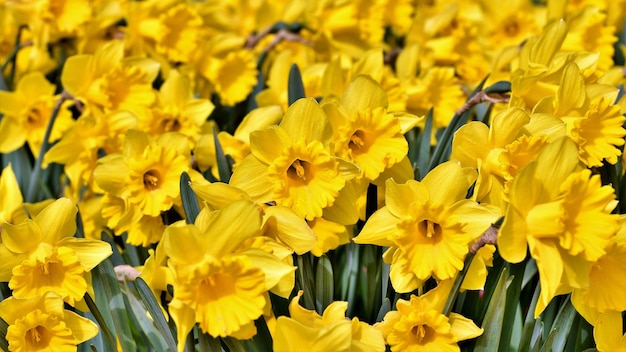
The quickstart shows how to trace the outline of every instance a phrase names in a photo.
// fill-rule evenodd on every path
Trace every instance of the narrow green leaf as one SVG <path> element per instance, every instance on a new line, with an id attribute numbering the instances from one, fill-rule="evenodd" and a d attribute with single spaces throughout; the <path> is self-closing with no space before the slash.
<path id="1" fill-rule="evenodd" d="M 91 351 L 96 352 L 98 352 L 98 350 L 95 345 L 91 344 L 90 347 Z"/>
<path id="2" fill-rule="evenodd" d="M 316 292 L 315 299 L 315 303 L 316 311 L 321 315 L 326 308 L 333 300 L 334 292 L 333 269 L 330 261 L 326 255 L 322 255 L 318 260 L 315 278 L 315 288 Z"/>
<path id="3" fill-rule="evenodd" d="M 383 300 L 377 316 L 376 318 L 376 322 L 381 322 L 389 311 L 391 311 L 391 301 L 386 296 Z"/>
<path id="4" fill-rule="evenodd" d="M 247 351 L 242 342 L 242 341 L 236 339 L 231 337 L 226 337 L 222 339 L 231 352 L 249 352 L 251 351 Z"/>
<path id="5" fill-rule="evenodd" d="M 297 100 L 305 97 L 305 92 L 303 83 L 300 71 L 297 64 L 292 64 L 289 74 L 288 81 L 288 104 L 291 105 Z"/>
<path id="6" fill-rule="evenodd" d="M 221 182 L 228 183 L 232 174 L 232 164 L 228 160 L 219 141 L 217 128 L 214 125 L 213 130 L 213 135 L 217 162 L 218 172 Z"/>
<path id="7" fill-rule="evenodd" d="M 306 253 L 302 255 L 297 255 L 297 260 L 298 266 L 297 270 L 300 287 L 304 292 L 303 293 L 304 302 L 300 301 L 301 305 L 308 309 L 315 309 L 315 300 L 313 296 L 314 290 L 314 273 L 312 267 L 310 253 Z"/>
<path id="8" fill-rule="evenodd" d="M 68 94 L 64 92 L 61 96 L 55 103 L 52 113 L 44 134 L 38 157 L 36 160 L 30 179 L 28 188 L 25 199 L 26 202 L 36 202 L 37 186 L 40 185 L 40 175 L 42 171 L 42 165 L 43 159 L 50 145 L 49 140 L 53 126 L 62 106 L 63 102 L 69 98 Z"/>
<path id="9" fill-rule="evenodd" d="M 89 294 L 85 294 L 84 298 L 87 305 L 91 313 L 94 317 L 99 326 L 100 331 L 106 338 L 105 342 L 108 343 L 110 349 L 117 345 L 116 344 L 114 336 L 109 327 L 112 326 L 112 318 L 110 318 L 110 310 L 104 310 L 109 316 L 109 323 L 105 318 L 98 308 L 96 303 Z M 94 286 L 94 291 L 100 282 L 92 281 L 95 285 Z"/>
<path id="10" fill-rule="evenodd" d="M 220 343 L 219 338 L 215 338 L 201 331 L 196 324 L 194 327 L 195 332 L 198 337 L 198 346 L 200 351 L 205 351 L 218 352 L 222 351 Z"/>
<path id="11" fill-rule="evenodd" d="M 541 351 L 563 351 L 572 326 L 577 315 L 578 314 L 568 298 L 560 310 L 552 326 L 552 330 L 550 336 L 544 345 Z M 552 342 L 548 345 L 549 340 Z"/>
<path id="12" fill-rule="evenodd" d="M 107 307 L 111 311 L 113 323 L 119 343 L 123 351 L 136 351 L 137 347 L 134 342 L 132 332 L 123 297 L 112 265 L 110 260 L 105 260 L 97 266 L 92 272 L 94 280 L 102 281 L 102 293 L 108 303 Z"/>
<path id="13" fill-rule="evenodd" d="M 470 265 L 475 255 L 472 253 L 468 253 L 464 261 L 464 265 L 462 270 L 458 273 L 456 277 L 447 300 L 444 306 L 442 313 L 447 316 L 450 313 L 458 295 L 461 285 L 466 275 Z"/>
<path id="14" fill-rule="evenodd" d="M 257 351 L 262 352 L 273 352 L 273 340 L 265 319 L 263 316 L 262 316 L 255 321 L 255 325 L 257 329 L 257 334 L 253 337 L 251 342 L 255 345 Z"/>
<path id="15" fill-rule="evenodd" d="M 166 319 L 156 298 L 145 281 L 140 276 L 134 280 L 134 284 L 137 291 L 147 310 L 155 324 L 157 329 L 165 340 L 169 350 L 174 351 L 177 345 L 175 333 L 172 332 L 169 327 Z"/>
<path id="16" fill-rule="evenodd" d="M 520 351 L 530 350 L 532 345 L 533 335 L 535 332 L 535 328 L 539 320 L 534 319 L 534 312 L 536 305 L 538 301 L 540 290 L 540 285 L 537 284 L 530 304 L 528 310 L 524 323 L 522 331 L 522 336 L 520 340 Z"/>
<path id="17" fill-rule="evenodd" d="M 521 285 L 523 280 L 526 263 L 508 264 L 509 276 L 513 279 L 507 289 L 507 295 L 505 307 L 504 319 L 508 323 L 503 325 L 501 333 L 500 345 L 499 350 L 508 350 L 512 343 L 515 329 L 519 327 L 519 326 L 515 324 L 515 319 L 519 308 L 520 302 Z"/>
<path id="18" fill-rule="evenodd" d="M 200 211 L 196 195 L 189 185 L 190 181 L 189 175 L 185 172 L 181 173 L 180 185 L 180 189 L 181 199 L 186 218 L 187 224 L 193 224 L 196 218 Z"/>
<path id="19" fill-rule="evenodd" d="M 7 332 L 8 328 L 8 324 L 4 319 L 0 318 L 0 350 L 4 351 L 8 351 L 8 342 L 6 339 Z"/>
<path id="20" fill-rule="evenodd" d="M 484 352 L 497 351 L 500 342 L 502 327 L 504 322 L 505 309 L 505 305 L 507 298 L 506 291 L 512 280 L 512 276 L 507 279 L 506 270 L 505 268 L 500 275 L 499 279 L 489 304 L 482 326 L 484 333 L 477 338 L 474 350 L 476 352 L 486 351 Z M 512 321 L 506 321 L 506 324 L 512 324 Z"/>
<path id="21" fill-rule="evenodd" d="M 426 116 L 425 127 L 421 135 L 419 148 L 418 159 L 416 160 L 417 166 L 420 171 L 420 179 L 425 176 L 430 158 L 431 139 L 433 122 L 433 108 L 430 108 Z"/>

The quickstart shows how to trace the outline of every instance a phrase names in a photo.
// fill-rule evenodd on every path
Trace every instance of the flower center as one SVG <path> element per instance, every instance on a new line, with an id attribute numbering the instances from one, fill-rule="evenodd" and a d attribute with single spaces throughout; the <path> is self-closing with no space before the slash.
<path id="1" fill-rule="evenodd" d="M 434 334 L 434 330 L 430 327 L 427 325 L 417 325 L 417 326 L 412 327 L 411 332 L 417 339 L 418 344 L 423 344 L 430 341 L 433 338 Z"/>
<path id="2" fill-rule="evenodd" d="M 296 159 L 290 166 L 287 171 L 288 177 L 293 180 L 300 180 L 306 182 L 307 180 L 307 174 L 310 168 L 310 163 L 299 159 Z"/>
<path id="3" fill-rule="evenodd" d="M 145 188 L 149 191 L 156 190 L 159 186 L 160 176 L 157 170 L 150 170 L 143 174 L 143 183 Z"/>
<path id="4" fill-rule="evenodd" d="M 39 349 L 40 348 L 48 346 L 51 337 L 48 329 L 43 326 L 37 326 L 28 330 L 26 334 L 27 338 L 26 339 L 28 343 L 31 347 Z"/>
<path id="5" fill-rule="evenodd" d="M 433 222 L 429 220 L 422 220 L 418 225 L 418 231 L 425 237 L 434 241 L 438 241 L 441 239 L 441 235 L 442 231 L 441 226 L 437 223 Z"/>
<path id="6" fill-rule="evenodd" d="M 163 131 L 173 131 L 175 132 L 180 130 L 181 129 L 181 125 L 177 118 L 167 118 L 163 120 L 161 124 L 162 124 Z"/>
<path id="7" fill-rule="evenodd" d="M 354 132 L 354 133 L 351 137 L 349 143 L 349 148 L 354 150 L 355 149 L 361 149 L 365 144 L 364 140 L 365 138 L 364 132 L 360 130 L 358 130 Z"/>

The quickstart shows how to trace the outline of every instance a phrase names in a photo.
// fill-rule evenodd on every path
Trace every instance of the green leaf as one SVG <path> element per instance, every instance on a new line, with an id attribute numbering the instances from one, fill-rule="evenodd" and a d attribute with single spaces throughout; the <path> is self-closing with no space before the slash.
<path id="1" fill-rule="evenodd" d="M 137 351 L 137 346 L 135 345 L 130 324 L 130 319 L 127 313 L 122 294 L 112 265 L 110 260 L 105 260 L 97 266 L 92 272 L 94 281 L 99 281 L 103 284 L 101 293 L 104 297 L 107 303 L 107 310 L 110 310 L 117 337 L 123 352 Z"/>
<path id="2" fill-rule="evenodd" d="M 431 108 L 428 112 L 426 116 L 425 127 L 420 137 L 420 143 L 419 148 L 418 159 L 415 161 L 417 166 L 420 171 L 420 180 L 425 175 L 428 167 L 428 163 L 430 159 L 431 137 L 432 133 L 433 117 L 433 109 Z"/>
<path id="3" fill-rule="evenodd" d="M 200 351 L 215 351 L 217 352 L 222 351 L 219 338 L 215 338 L 201 331 L 196 324 L 194 327 L 194 331 L 198 337 L 198 346 Z"/>
<path id="4" fill-rule="evenodd" d="M 113 349 L 116 345 L 114 334 L 114 330 L 113 332 L 110 330 L 113 325 L 111 316 L 111 312 L 107 309 L 104 310 L 106 315 L 106 318 L 99 309 L 96 303 L 89 294 L 85 294 L 84 298 L 87 305 L 91 313 L 94 317 L 99 326 L 100 331 L 106 338 L 105 343 L 108 343 L 108 348 Z M 94 280 L 92 282 L 94 285 L 94 291 L 100 292 L 97 288 L 101 287 L 101 282 Z"/>
<path id="5" fill-rule="evenodd" d="M 292 64 L 289 74 L 288 79 L 288 104 L 291 105 L 297 100 L 305 97 L 305 92 L 303 83 L 300 71 L 297 64 Z"/>
<path id="6" fill-rule="evenodd" d="M 226 337 L 222 339 L 231 352 L 251 352 L 247 350 L 246 349 L 242 341 L 236 339 L 231 337 Z"/>
<path id="7" fill-rule="evenodd" d="M 8 351 L 8 341 L 6 340 L 7 330 L 9 325 L 8 324 L 4 319 L 0 318 L 0 350 L 4 351 Z"/>
<path id="8" fill-rule="evenodd" d="M 376 322 L 381 322 L 389 311 L 391 311 L 391 303 L 389 299 L 390 298 L 385 297 L 383 300 L 376 319 Z"/>
<path id="9" fill-rule="evenodd" d="M 552 327 L 549 338 L 543 346 L 541 351 L 563 351 L 572 326 L 578 314 L 568 298 L 557 315 Z"/>
<path id="10" fill-rule="evenodd" d="M 501 273 L 488 307 L 482 326 L 484 333 L 477 338 L 474 350 L 476 352 L 480 352 L 484 351 L 488 352 L 493 351 L 497 351 L 500 344 L 501 333 L 503 323 L 511 324 L 514 322 L 505 320 L 505 309 L 507 297 L 507 289 L 511 283 L 513 278 L 511 277 L 507 278 L 507 272 L 505 268 Z"/>
<path id="11" fill-rule="evenodd" d="M 189 185 L 190 181 L 189 175 L 185 172 L 181 173 L 180 185 L 180 189 L 181 199 L 186 218 L 188 224 L 193 224 L 200 211 L 196 195 Z"/>
<path id="12" fill-rule="evenodd" d="M 134 280 L 134 284 L 137 291 L 147 310 L 155 324 L 157 329 L 166 342 L 168 350 L 175 351 L 177 344 L 175 334 L 169 328 L 167 321 L 155 296 L 145 281 L 140 276 Z"/>
<path id="13" fill-rule="evenodd" d="M 315 309 L 315 300 L 313 295 L 314 285 L 314 273 L 312 268 L 311 257 L 311 253 L 306 253 L 302 255 L 297 255 L 297 260 L 298 268 L 297 266 L 298 280 L 299 288 L 303 290 L 303 294 L 304 302 L 300 301 L 300 304 L 307 309 Z"/>
<path id="14" fill-rule="evenodd" d="M 214 125 L 213 130 L 213 135 L 217 162 L 218 172 L 221 182 L 228 183 L 232 174 L 232 165 L 229 161 L 227 157 L 224 153 L 223 149 L 219 141 L 217 128 Z"/>
<path id="15" fill-rule="evenodd" d="M 257 329 L 257 333 L 252 339 L 249 343 L 254 346 L 255 350 L 261 352 L 273 352 L 273 340 L 265 319 L 263 316 L 262 316 L 255 321 L 255 325 Z"/>
<path id="16" fill-rule="evenodd" d="M 1 155 L 3 161 L 2 166 L 3 170 L 10 163 L 19 185 L 23 196 L 25 195 L 28 189 L 30 181 L 30 177 L 32 173 L 32 165 L 27 151 L 25 146 L 24 146 L 10 153 Z"/>
<path id="17" fill-rule="evenodd" d="M 318 260 L 315 278 L 315 290 L 316 288 L 315 303 L 316 311 L 321 315 L 328 305 L 333 302 L 334 291 L 333 270 L 331 263 L 326 255 L 322 255 Z"/>
<path id="18" fill-rule="evenodd" d="M 509 275 L 512 279 L 511 283 L 508 286 L 506 295 L 507 295 L 505 307 L 504 319 L 507 323 L 502 326 L 500 345 L 498 350 L 502 351 L 509 350 L 513 343 L 513 336 L 517 336 L 518 331 L 516 329 L 521 327 L 516 324 L 516 316 L 517 316 L 520 303 L 520 299 L 521 287 L 524 275 L 526 265 L 525 261 L 517 264 L 508 264 Z"/>
<path id="19" fill-rule="evenodd" d="M 50 145 L 49 140 L 54 124 L 59 113 L 63 102 L 70 97 L 64 93 L 63 93 L 60 98 L 56 101 L 48 124 L 47 125 L 39 152 L 38 158 L 37 158 L 30 178 L 29 185 L 25 198 L 25 202 L 34 202 L 38 200 L 36 198 L 37 194 L 37 186 L 43 187 L 43 183 L 40 176 L 42 169 L 42 165 L 43 159 Z"/>

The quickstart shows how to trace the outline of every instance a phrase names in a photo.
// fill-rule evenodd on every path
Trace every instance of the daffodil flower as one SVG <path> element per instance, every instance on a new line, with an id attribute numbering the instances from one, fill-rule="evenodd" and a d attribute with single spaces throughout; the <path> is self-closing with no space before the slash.
<path id="1" fill-rule="evenodd" d="M 420 296 L 411 295 L 409 300 L 399 299 L 396 304 L 397 310 L 388 312 L 381 323 L 377 323 L 375 327 L 380 330 L 393 351 L 461 351 L 457 342 L 481 336 L 483 330 L 475 325 L 471 320 L 457 313 L 450 313 L 449 317 L 441 313 L 452 286 L 452 280 L 439 282 L 437 287 Z"/>
<path id="2" fill-rule="evenodd" d="M 355 318 L 351 320 L 345 317 L 345 313 L 348 307 L 348 302 L 337 301 L 332 303 L 326 308 L 321 316 L 314 311 L 302 308 L 299 304 L 299 300 L 304 291 L 300 291 L 289 303 L 290 317 L 282 316 L 277 319 L 275 329 L 273 350 L 277 352 L 286 352 L 298 350 L 321 351 L 385 351 L 384 341 L 381 333 L 371 326 Z"/>
<path id="3" fill-rule="evenodd" d="M 94 337 L 98 334 L 98 327 L 92 321 L 64 308 L 64 299 L 54 292 L 47 292 L 43 294 L 24 299 L 9 297 L 0 302 L 0 317 L 9 324 L 5 337 L 9 344 L 9 351 L 77 351 L 77 345 Z"/>
<path id="4" fill-rule="evenodd" d="M 539 316 L 554 296 L 570 292 L 574 288 L 582 288 L 588 285 L 590 269 L 606 252 L 610 237 L 616 233 L 619 228 L 619 216 L 610 214 L 617 204 L 613 188 L 609 186 L 602 186 L 599 175 L 592 175 L 590 170 L 581 168 L 575 144 L 568 137 L 563 137 L 544 148 L 536 160 L 528 164 L 515 178 L 511 186 L 510 197 L 510 204 L 498 236 L 498 249 L 503 258 L 512 263 L 521 262 L 526 256 L 528 246 L 531 256 L 536 260 L 539 273 L 541 289 L 539 299 L 535 311 L 535 317 Z"/>
<path id="5" fill-rule="evenodd" d="M 15 298 L 31 298 L 53 290 L 72 306 L 83 299 L 85 293 L 92 290 L 90 271 L 97 265 L 113 253 L 109 244 L 104 241 L 75 238 L 77 208 L 68 198 L 60 198 L 46 207 L 32 219 L 28 219 L 18 224 L 3 224 L 0 245 L 0 255 L 2 259 L 0 266 L 0 282 L 8 282 Z"/>
<path id="6" fill-rule="evenodd" d="M 498 212 L 491 207 L 484 206 L 465 198 L 469 185 L 467 176 L 461 167 L 455 162 L 447 162 L 438 166 L 426 175 L 421 182 L 410 180 L 403 184 L 397 184 L 392 180 L 388 180 L 386 185 L 385 206 L 374 213 L 368 220 L 358 236 L 353 240 L 357 243 L 381 245 L 390 247 L 383 256 L 384 261 L 391 264 L 391 281 L 395 290 L 399 292 L 410 292 L 420 287 L 423 282 L 432 276 L 440 280 L 453 278 L 462 267 L 471 242 L 479 237 L 498 217 Z"/>

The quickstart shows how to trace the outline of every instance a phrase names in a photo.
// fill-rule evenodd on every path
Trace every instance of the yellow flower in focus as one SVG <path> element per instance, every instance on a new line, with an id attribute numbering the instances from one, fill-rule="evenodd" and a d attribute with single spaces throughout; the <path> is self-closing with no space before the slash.
<path id="1" fill-rule="evenodd" d="M 438 166 L 427 174 L 421 182 L 410 180 L 405 184 L 397 184 L 392 180 L 387 181 L 385 199 L 386 205 L 374 213 L 368 220 L 358 236 L 353 240 L 357 243 L 370 244 L 390 247 L 383 256 L 384 261 L 391 264 L 390 276 L 394 289 L 399 292 L 410 292 L 420 287 L 423 282 L 432 276 L 440 280 L 453 278 L 462 267 L 471 242 L 479 237 L 498 217 L 498 213 L 492 209 L 465 198 L 469 185 L 466 174 L 458 164 L 453 162 L 447 162 Z"/>
<path id="2" fill-rule="evenodd" d="M 341 189 L 345 186 L 346 181 L 357 176 L 359 171 L 355 165 L 334 156 L 328 149 L 332 132 L 327 116 L 313 99 L 300 99 L 289 107 L 280 125 L 251 133 L 251 154 L 242 161 L 231 177 L 230 183 L 248 193 L 256 202 L 263 203 L 274 201 L 279 205 L 290 207 L 299 215 L 309 220 L 322 216 L 323 209 L 332 206 Z"/>
<path id="3" fill-rule="evenodd" d="M 103 241 L 75 238 L 77 208 L 68 198 L 62 198 L 47 206 L 32 219 L 28 219 L 20 224 L 3 224 L 0 245 L 0 255 L 3 259 L 0 265 L 0 282 L 9 281 L 9 286 L 13 291 L 13 296 L 17 298 L 29 298 L 52 291 L 62 296 L 65 301 L 73 306 L 83 299 L 84 294 L 90 290 L 90 271 L 98 264 L 112 254 L 111 246 Z"/>
<path id="4" fill-rule="evenodd" d="M 547 144 L 546 136 L 531 136 L 524 134 L 523 127 L 530 122 L 530 117 L 525 110 L 518 108 L 509 108 L 501 111 L 491 118 L 492 122 L 490 128 L 481 122 L 473 121 L 468 123 L 461 127 L 454 135 L 450 159 L 459 161 L 462 166 L 477 169 L 479 174 L 474 190 L 473 199 L 479 202 L 485 202 L 500 207 L 501 211 L 505 212 L 508 199 L 509 185 L 516 173 L 537 156 L 541 149 Z"/>
<path id="5" fill-rule="evenodd" d="M 287 276 L 293 276 L 295 268 L 263 250 L 241 246 L 245 241 L 261 232 L 261 212 L 258 206 L 247 200 L 240 200 L 232 203 L 218 211 L 212 212 L 207 208 L 203 209 L 197 217 L 194 225 L 172 225 L 166 228 L 163 240 L 165 252 L 169 257 L 168 265 L 174 273 L 174 298 L 170 305 L 170 312 L 178 328 L 179 352 L 184 349 L 185 337 L 197 321 L 203 331 L 214 337 L 232 336 L 239 339 L 249 339 L 257 332 L 253 322 L 264 313 L 269 301 L 267 291 L 273 288 Z"/>
<path id="6" fill-rule="evenodd" d="M 326 308 L 321 316 L 314 311 L 302 308 L 299 304 L 299 300 L 304 292 L 300 290 L 292 300 L 289 306 L 290 317 L 282 316 L 278 317 L 275 328 L 273 350 L 277 352 L 286 352 L 299 350 L 316 351 L 356 351 L 367 352 L 384 351 L 385 344 L 381 333 L 371 326 L 354 318 L 350 320 L 344 316 L 348 306 L 348 302 L 333 302 Z"/>
<path id="7" fill-rule="evenodd" d="M 498 248 L 503 258 L 513 264 L 525 259 L 528 245 L 531 256 L 536 260 L 540 279 L 541 290 L 535 313 L 535 318 L 541 313 L 555 295 L 571 292 L 572 288 L 582 288 L 588 286 L 591 267 L 604 255 L 610 238 L 619 229 L 618 216 L 610 214 L 617 204 L 612 186 L 602 186 L 599 175 L 592 175 L 588 169 L 581 170 L 575 145 L 570 139 L 564 137 L 545 147 L 536 160 L 528 164 L 516 177 L 511 185 L 510 204 L 498 236 Z"/>
<path id="8" fill-rule="evenodd" d="M 457 342 L 478 337 L 483 333 L 483 329 L 479 328 L 470 320 L 457 313 L 450 313 L 449 318 L 441 313 L 452 286 L 452 280 L 439 282 L 437 287 L 420 296 L 410 295 L 410 301 L 399 299 L 396 304 L 397 311 L 390 311 L 385 316 L 383 322 L 378 323 L 374 326 L 382 332 L 386 342 L 390 345 L 392 351 L 461 351 Z"/>
<path id="9" fill-rule="evenodd" d="M 19 299 L 15 297 L 9 297 L 0 302 L 0 317 L 9 325 L 6 334 L 6 340 L 9 344 L 9 351 L 76 351 L 77 345 L 94 337 L 98 334 L 98 327 L 92 321 L 64 308 L 63 298 L 52 291 L 45 294 L 27 299 Z"/>
<path id="10" fill-rule="evenodd" d="M 45 132 L 54 108 L 55 103 L 59 100 L 59 96 L 54 95 L 56 87 L 47 80 L 41 72 L 33 72 L 26 75 L 18 82 L 15 92 L 0 91 L 0 114 L 5 115 L 0 122 L 0 153 L 9 153 L 19 148 L 27 141 L 34 156 L 38 156 Z M 65 101 L 61 106 L 53 127 L 49 142 L 53 142 L 59 139 L 73 124 L 72 115 L 68 108 L 73 102 Z"/>
<path id="11" fill-rule="evenodd" d="M 371 181 L 375 180 L 382 172 L 399 162 L 405 157 L 408 151 L 408 144 L 402 133 L 411 128 L 419 121 L 416 116 L 412 122 L 405 126 L 401 123 L 399 119 L 387 110 L 388 101 L 385 91 L 371 78 L 360 74 L 349 84 L 339 102 L 331 102 L 323 105 L 334 131 L 333 140 L 335 154 L 347 160 L 355 163 L 361 170 L 361 175 Z"/>
<path id="12" fill-rule="evenodd" d="M 180 176 L 183 171 L 188 171 L 190 162 L 189 141 L 186 136 L 173 132 L 164 134 L 156 140 L 152 140 L 145 132 L 134 130 L 129 130 L 125 141 L 123 153 L 112 154 L 100 159 L 94 173 L 97 184 L 106 192 L 127 201 L 130 205 L 138 207 L 143 214 L 154 217 L 171 208 L 174 203 L 178 201 L 180 192 Z"/>

